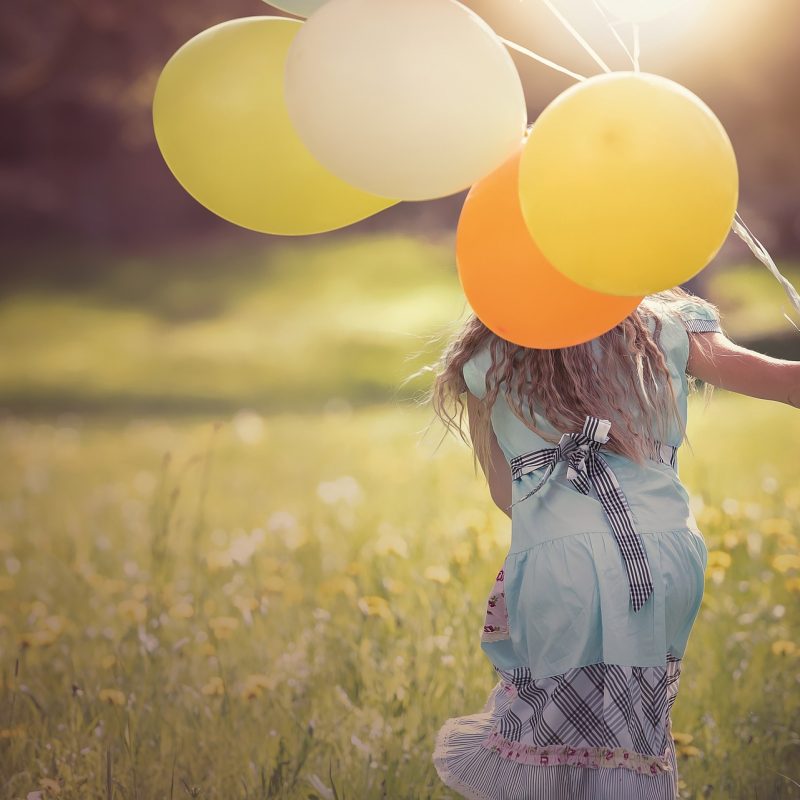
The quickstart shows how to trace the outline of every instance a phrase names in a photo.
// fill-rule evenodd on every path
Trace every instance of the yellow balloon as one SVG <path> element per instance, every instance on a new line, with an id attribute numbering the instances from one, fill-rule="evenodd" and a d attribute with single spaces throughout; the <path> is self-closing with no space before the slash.
<path id="1" fill-rule="evenodd" d="M 284 67 L 290 44 L 303 25 L 301 21 L 275 17 L 251 17 L 224 22 L 195 36 L 175 53 L 161 73 L 154 97 L 153 114 L 156 141 L 167 164 L 182 186 L 201 204 L 224 219 L 243 227 L 271 234 L 302 235 L 342 228 L 396 204 L 398 200 L 379 197 L 349 185 L 320 164 L 297 136 L 289 118 L 284 99 Z"/>
<path id="2" fill-rule="evenodd" d="M 675 82 L 656 75 L 620 72 L 594 77 L 563 92 L 542 113 L 529 132 L 520 165 L 520 200 L 525 223 L 538 246 L 553 266 L 575 282 L 596 291 L 620 295 L 644 295 L 679 285 L 701 271 L 717 253 L 731 228 L 738 200 L 738 171 L 734 151 L 725 130 L 713 112 L 695 95 Z"/>

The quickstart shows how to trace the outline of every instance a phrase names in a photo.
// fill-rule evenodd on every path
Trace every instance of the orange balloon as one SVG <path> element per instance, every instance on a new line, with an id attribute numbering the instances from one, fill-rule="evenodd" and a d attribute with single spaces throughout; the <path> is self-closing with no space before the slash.
<path id="1" fill-rule="evenodd" d="M 464 292 L 474 312 L 483 323 L 501 338 L 529 348 L 551 349 L 577 345 L 601 335 L 617 325 L 639 305 L 643 296 L 626 296 L 602 294 L 574 283 L 553 267 L 538 249 L 525 224 L 519 200 L 519 165 L 524 146 L 524 140 L 518 151 L 499 168 L 474 185 L 468 194 L 459 219 L 456 241 L 456 253 L 459 278 Z"/>

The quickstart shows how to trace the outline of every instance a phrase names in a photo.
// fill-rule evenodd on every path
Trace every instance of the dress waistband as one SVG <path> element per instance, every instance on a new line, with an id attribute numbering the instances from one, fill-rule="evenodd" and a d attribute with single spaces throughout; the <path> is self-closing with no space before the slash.
<path id="1" fill-rule="evenodd" d="M 556 447 L 537 450 L 512 458 L 510 464 L 513 480 L 544 466 L 547 470 L 537 485 L 522 498 L 512 503 L 509 508 L 537 493 L 552 473 L 557 463 L 562 460 L 567 462 L 567 477 L 574 487 L 587 496 L 593 486 L 610 524 L 613 534 L 621 552 L 629 584 L 630 596 L 634 611 L 639 611 L 653 591 L 652 578 L 645 548 L 640 534 L 636 531 L 628 502 L 613 471 L 599 452 L 601 446 L 607 442 L 611 425 L 610 421 L 587 415 L 581 433 L 563 433 Z M 652 459 L 675 467 L 677 447 L 654 441 L 651 453 Z"/>

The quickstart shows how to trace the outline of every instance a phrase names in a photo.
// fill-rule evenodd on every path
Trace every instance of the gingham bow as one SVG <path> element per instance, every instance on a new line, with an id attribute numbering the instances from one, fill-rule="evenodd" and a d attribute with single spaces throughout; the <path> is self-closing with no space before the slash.
<path id="1" fill-rule="evenodd" d="M 521 502 L 537 492 L 552 473 L 557 463 L 563 460 L 567 463 L 567 477 L 575 488 L 587 496 L 593 486 L 610 523 L 614 537 L 620 549 L 628 579 L 633 610 L 638 612 L 653 591 L 652 577 L 643 541 L 635 529 L 630 507 L 613 472 L 599 452 L 602 445 L 607 442 L 611 423 L 607 420 L 587 415 L 581 433 L 564 433 L 556 447 L 538 450 L 510 459 L 513 480 L 539 468 L 547 467 L 547 471 L 534 489 L 511 505 Z"/>

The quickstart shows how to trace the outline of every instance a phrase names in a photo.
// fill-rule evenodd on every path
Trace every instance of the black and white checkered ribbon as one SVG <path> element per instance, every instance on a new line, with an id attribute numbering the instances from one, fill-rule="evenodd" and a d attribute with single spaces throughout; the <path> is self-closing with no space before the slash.
<path id="1" fill-rule="evenodd" d="M 564 433 L 556 447 L 537 450 L 512 458 L 510 464 L 513 480 L 517 479 L 530 472 L 546 466 L 547 471 L 537 485 L 523 497 L 511 504 L 515 505 L 536 493 L 550 476 L 559 461 L 567 461 L 567 479 L 582 493 L 588 495 L 592 485 L 609 520 L 616 541 L 620 549 L 628 579 L 633 610 L 638 612 L 653 591 L 652 578 L 644 544 L 635 526 L 629 505 L 615 475 L 598 450 L 607 442 L 611 422 L 588 415 L 580 433 Z M 655 441 L 652 454 L 653 458 L 674 467 L 677 448 Z"/>

